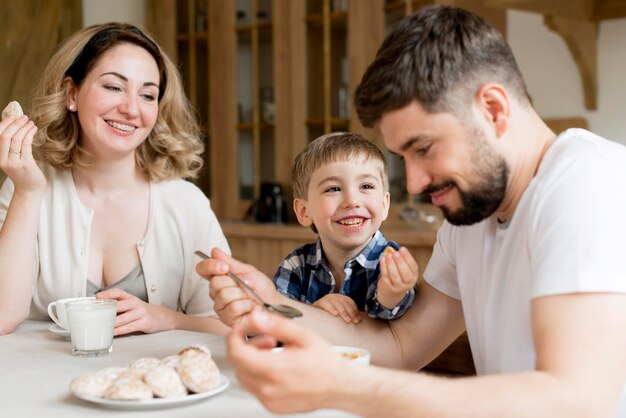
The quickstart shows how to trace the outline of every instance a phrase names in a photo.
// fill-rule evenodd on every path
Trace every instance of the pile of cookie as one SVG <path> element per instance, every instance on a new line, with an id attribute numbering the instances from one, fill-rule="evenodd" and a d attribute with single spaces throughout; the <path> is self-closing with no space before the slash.
<path id="1" fill-rule="evenodd" d="M 80 398 L 91 397 L 98 397 L 115 400 L 142 400 L 154 398 L 167 398 L 185 396 L 191 393 L 199 393 L 208 391 L 219 383 L 220 377 L 219 369 L 212 358 L 210 350 L 204 345 L 192 345 L 182 349 L 177 353 L 161 359 L 150 357 L 144 357 L 137 360 L 128 366 L 106 368 L 94 373 L 85 374 L 73 379 L 70 385 L 71 392 Z"/>

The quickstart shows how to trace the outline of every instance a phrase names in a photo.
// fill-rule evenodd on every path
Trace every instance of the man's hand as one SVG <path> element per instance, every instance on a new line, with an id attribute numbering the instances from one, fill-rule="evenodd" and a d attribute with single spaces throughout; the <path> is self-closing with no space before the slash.
<path id="1" fill-rule="evenodd" d="M 351 323 L 358 324 L 361 320 L 361 315 L 354 301 L 350 297 L 339 294 L 327 294 L 313 303 L 313 306 L 317 307 L 335 316 L 339 316 L 347 323 Z"/>
<path id="2" fill-rule="evenodd" d="M 228 354 L 229 360 L 236 370 L 237 379 L 241 385 L 259 399 L 266 408 L 275 413 L 287 413 L 311 411 L 320 408 L 333 407 L 332 403 L 336 401 L 337 387 L 343 384 L 338 380 L 355 375 L 350 370 L 355 367 L 364 367 L 347 360 L 336 354 L 328 343 L 312 331 L 303 327 L 297 322 L 257 309 L 250 316 L 246 322 L 248 327 L 236 326 L 227 340 Z M 284 343 L 281 353 L 273 353 L 253 340 L 247 343 L 244 336 L 251 333 L 272 337 Z"/>

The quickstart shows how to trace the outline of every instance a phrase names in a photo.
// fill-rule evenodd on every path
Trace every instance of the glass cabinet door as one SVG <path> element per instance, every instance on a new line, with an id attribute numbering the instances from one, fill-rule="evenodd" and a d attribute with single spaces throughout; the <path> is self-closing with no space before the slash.
<path id="1" fill-rule="evenodd" d="M 274 132 L 275 112 L 273 68 L 272 2 L 268 0 L 237 0 L 236 4 L 237 22 L 236 26 L 237 38 L 237 97 L 238 119 L 237 125 L 239 156 L 239 195 L 242 200 L 248 201 L 259 196 L 261 183 L 274 180 Z"/>
<path id="2" fill-rule="evenodd" d="M 208 28 L 208 0 L 180 0 L 175 3 L 176 11 L 176 43 L 177 57 L 172 57 L 179 66 L 186 94 L 196 111 L 200 122 L 203 139 L 206 146 L 205 157 L 205 166 L 197 183 L 200 188 L 208 195 L 210 182 L 210 173 L 207 168 L 210 160 L 208 143 L 209 129 L 209 64 L 208 59 L 209 55 Z"/>
<path id="3" fill-rule="evenodd" d="M 306 39 L 308 83 L 307 88 L 308 105 L 307 120 L 309 141 L 325 133 L 333 131 L 345 131 L 349 129 L 350 118 L 348 85 L 349 81 L 349 65 L 347 53 L 347 33 L 349 0 L 308 0 L 306 4 Z"/>

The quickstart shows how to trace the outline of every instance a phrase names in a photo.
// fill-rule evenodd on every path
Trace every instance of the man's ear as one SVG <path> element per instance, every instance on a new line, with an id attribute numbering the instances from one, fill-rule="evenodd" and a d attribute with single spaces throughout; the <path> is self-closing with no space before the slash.
<path id="1" fill-rule="evenodd" d="M 501 137 L 507 131 L 510 114 L 510 99 L 507 91 L 502 85 L 495 83 L 486 83 L 480 87 L 475 96 L 475 101 L 486 122 L 493 128 L 496 136 Z"/>
<path id="2" fill-rule="evenodd" d="M 299 223 L 305 227 L 309 227 L 314 223 L 308 213 L 307 202 L 302 199 L 295 198 L 293 202 L 293 208 Z"/>
<path id="3" fill-rule="evenodd" d="M 66 108 L 72 111 L 76 109 L 76 103 L 77 87 L 74 83 L 71 77 L 67 76 L 64 81 Z"/>

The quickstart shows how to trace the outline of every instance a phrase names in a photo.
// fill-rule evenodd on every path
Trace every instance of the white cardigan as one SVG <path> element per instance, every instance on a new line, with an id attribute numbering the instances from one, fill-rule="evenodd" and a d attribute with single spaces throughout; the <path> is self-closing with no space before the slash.
<path id="1" fill-rule="evenodd" d="M 149 302 L 194 315 L 214 315 L 213 304 L 208 292 L 208 283 L 196 273 L 195 266 L 200 260 L 193 252 L 199 250 L 209 253 L 214 246 L 230 252 L 226 239 L 205 195 L 193 183 L 183 180 L 150 183 L 150 207 L 147 231 L 143 239 L 136 244 L 145 278 Z M 52 301 L 62 298 L 85 295 L 87 276 L 89 242 L 93 210 L 84 206 L 79 200 L 70 170 L 58 170 L 47 165 L 41 168 L 47 180 L 47 189 L 42 202 L 36 248 L 32 301 L 29 318 L 47 318 L 47 305 Z M 12 181 L 8 178 L 0 190 L 0 225 L 4 222 L 14 188 Z"/>

